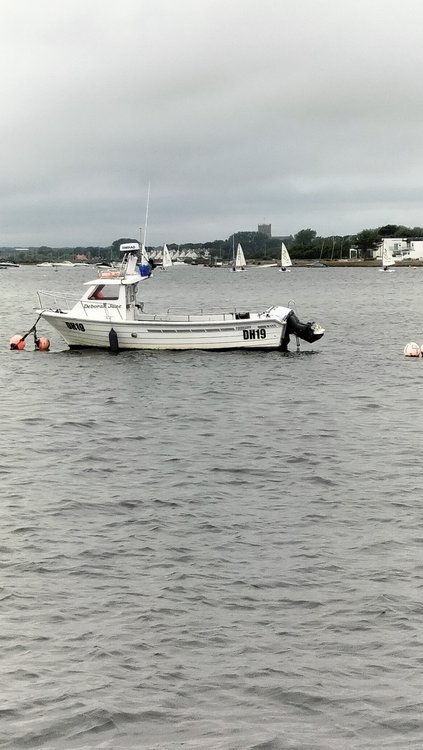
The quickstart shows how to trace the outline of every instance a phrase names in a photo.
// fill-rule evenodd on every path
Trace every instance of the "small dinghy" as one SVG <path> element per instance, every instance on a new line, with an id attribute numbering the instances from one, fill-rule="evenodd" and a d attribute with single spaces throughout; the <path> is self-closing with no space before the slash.
<path id="1" fill-rule="evenodd" d="M 282 242 L 281 254 L 281 258 L 280 271 L 283 272 L 289 272 L 291 271 L 292 263 L 289 253 L 284 243 Z"/>
<path id="2" fill-rule="evenodd" d="M 384 247 L 382 254 L 382 268 L 378 270 L 385 272 L 392 272 L 396 269 L 392 268 L 395 264 L 395 260 L 390 249 Z"/>

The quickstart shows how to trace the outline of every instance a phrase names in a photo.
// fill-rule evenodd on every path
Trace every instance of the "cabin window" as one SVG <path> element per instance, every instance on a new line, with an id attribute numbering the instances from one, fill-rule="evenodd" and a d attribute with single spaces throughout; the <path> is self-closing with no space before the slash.
<path id="1" fill-rule="evenodd" d="M 89 299 L 98 300 L 116 300 L 119 298 L 119 294 L 120 286 L 117 284 L 105 284 L 101 285 L 98 285 L 90 295 Z"/>

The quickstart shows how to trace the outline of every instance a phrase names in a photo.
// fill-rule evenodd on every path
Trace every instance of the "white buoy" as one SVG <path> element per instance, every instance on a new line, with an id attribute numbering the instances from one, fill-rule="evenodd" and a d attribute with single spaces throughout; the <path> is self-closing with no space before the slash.
<path id="1" fill-rule="evenodd" d="M 422 356 L 422 350 L 420 346 L 416 343 L 414 342 L 409 342 L 404 348 L 404 356 L 407 357 L 412 357 L 417 358 Z"/>

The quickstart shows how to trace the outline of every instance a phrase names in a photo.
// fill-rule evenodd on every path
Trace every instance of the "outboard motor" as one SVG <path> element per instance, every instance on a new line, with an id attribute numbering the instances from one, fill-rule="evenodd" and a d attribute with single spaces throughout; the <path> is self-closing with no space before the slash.
<path id="1" fill-rule="evenodd" d="M 282 351 L 287 351 L 291 334 L 308 342 L 309 343 L 313 343 L 318 340 L 324 335 L 325 329 L 314 322 L 301 323 L 293 311 L 291 311 L 286 318 L 286 327 L 284 336 L 281 343 Z"/>

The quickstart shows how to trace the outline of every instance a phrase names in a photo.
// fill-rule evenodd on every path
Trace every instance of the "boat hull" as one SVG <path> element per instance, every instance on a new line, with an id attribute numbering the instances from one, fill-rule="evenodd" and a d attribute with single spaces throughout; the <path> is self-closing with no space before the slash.
<path id="1" fill-rule="evenodd" d="M 77 318 L 68 313 L 61 313 L 43 310 L 42 316 L 62 337 L 71 348 L 110 348 L 110 332 L 112 328 L 116 335 L 119 349 L 138 350 L 190 350 L 281 349 L 287 323 L 274 318 L 253 316 L 248 319 L 168 321 L 164 319 L 125 321 L 114 321 Z"/>

